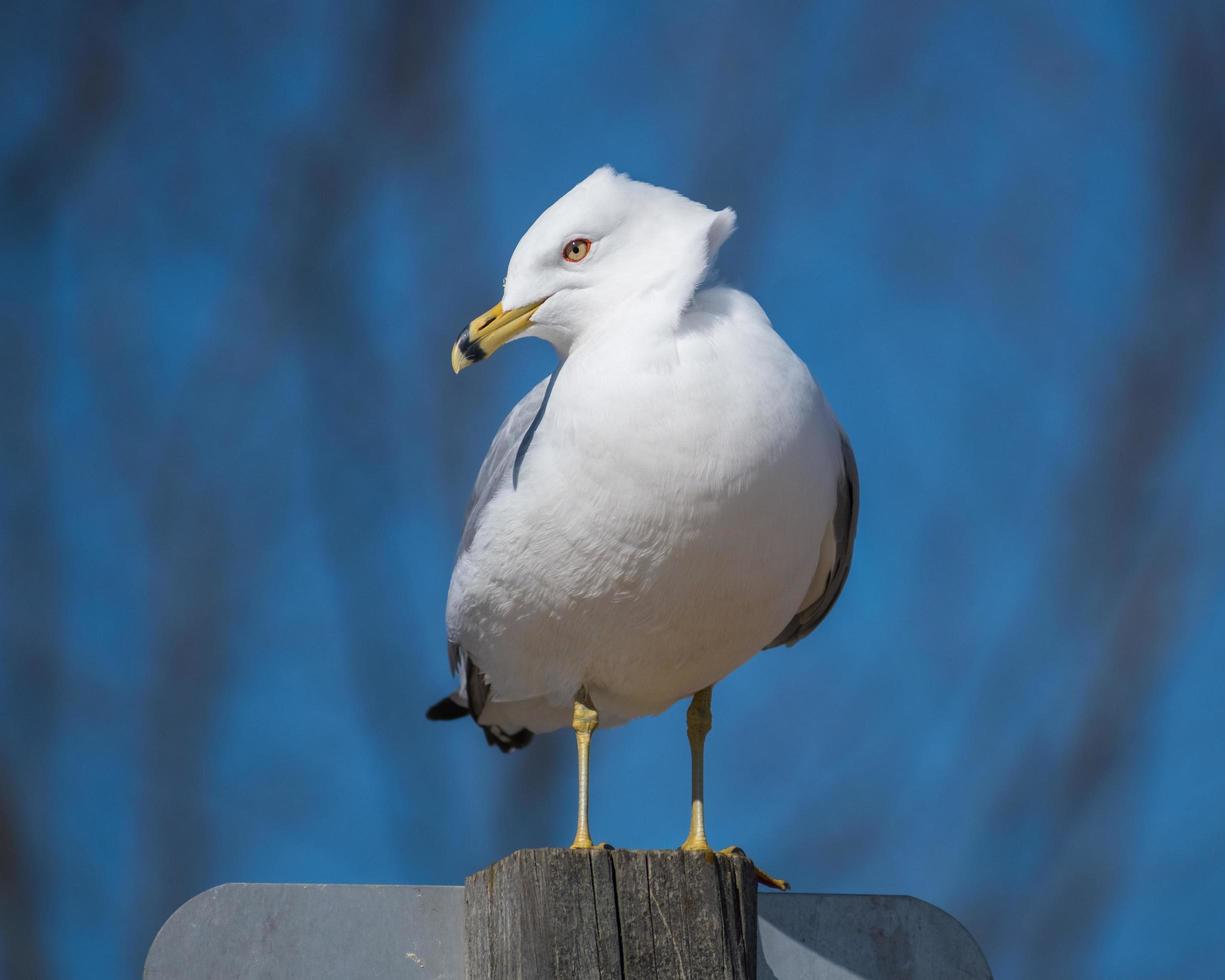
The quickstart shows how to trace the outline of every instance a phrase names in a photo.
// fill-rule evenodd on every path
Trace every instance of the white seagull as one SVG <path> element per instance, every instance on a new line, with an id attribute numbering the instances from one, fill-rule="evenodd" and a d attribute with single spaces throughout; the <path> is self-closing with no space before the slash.
<path id="1" fill-rule="evenodd" d="M 793 644 L 811 632 L 834 605 L 849 572 L 858 511 L 858 481 L 852 447 L 806 366 L 781 339 L 753 297 L 728 287 L 699 288 L 737 218 L 603 167 L 581 182 L 543 213 L 520 240 L 509 263 L 502 301 L 463 330 L 451 353 L 456 373 L 517 337 L 540 337 L 556 348 L 559 366 L 520 401 L 499 428 L 476 480 L 450 585 L 446 614 L 451 668 L 459 675 L 460 689 L 428 710 L 434 720 L 472 715 L 490 743 L 506 751 L 526 745 L 533 734 L 572 725 L 579 741 L 579 809 L 574 848 L 590 848 L 587 783 L 589 741 L 594 729 L 661 712 L 682 697 L 693 697 L 686 720 L 692 753 L 692 804 L 685 850 L 709 851 L 703 816 L 703 742 L 711 724 L 711 687 L 764 648 Z"/>

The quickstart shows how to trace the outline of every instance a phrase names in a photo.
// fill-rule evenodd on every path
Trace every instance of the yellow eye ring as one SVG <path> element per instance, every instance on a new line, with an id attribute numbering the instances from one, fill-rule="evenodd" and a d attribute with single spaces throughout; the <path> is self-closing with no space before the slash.
<path id="1" fill-rule="evenodd" d="M 580 238 L 576 238 L 566 243 L 562 250 L 562 256 L 565 261 L 575 263 L 582 261 L 588 255 L 592 243 L 590 239 Z"/>

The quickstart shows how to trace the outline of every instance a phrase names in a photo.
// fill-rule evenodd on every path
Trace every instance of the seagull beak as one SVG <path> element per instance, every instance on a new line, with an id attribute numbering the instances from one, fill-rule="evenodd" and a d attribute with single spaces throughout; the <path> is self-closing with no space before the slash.
<path id="1" fill-rule="evenodd" d="M 489 356 L 499 347 L 526 329 L 532 324 L 531 316 L 541 304 L 543 300 L 505 311 L 500 303 L 476 318 L 459 335 L 452 350 L 451 362 L 454 372 L 458 373 L 466 367 Z"/>

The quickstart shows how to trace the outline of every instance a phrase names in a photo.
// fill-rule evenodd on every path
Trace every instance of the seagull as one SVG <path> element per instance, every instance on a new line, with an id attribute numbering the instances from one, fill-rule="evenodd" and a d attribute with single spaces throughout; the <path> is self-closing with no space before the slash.
<path id="1" fill-rule="evenodd" d="M 573 849 L 593 848 L 588 821 L 589 747 L 593 731 L 661 712 L 682 698 L 691 698 L 686 718 L 692 760 L 690 822 L 682 850 L 712 853 L 705 832 L 703 752 L 714 685 L 763 649 L 794 644 L 812 632 L 832 608 L 849 573 L 859 506 L 858 474 L 850 443 L 805 364 L 777 334 L 759 304 L 744 292 L 721 286 L 702 288 L 737 218 L 603 166 L 565 194 L 531 225 L 510 258 L 501 301 L 462 330 L 451 351 L 457 374 L 521 336 L 542 338 L 557 351 L 558 366 L 519 402 L 500 426 L 480 468 L 465 519 L 445 607 L 449 660 L 460 687 L 427 710 L 434 721 L 472 716 L 490 744 L 506 752 L 526 745 L 534 734 L 572 726 L 578 749 L 578 817 Z"/>

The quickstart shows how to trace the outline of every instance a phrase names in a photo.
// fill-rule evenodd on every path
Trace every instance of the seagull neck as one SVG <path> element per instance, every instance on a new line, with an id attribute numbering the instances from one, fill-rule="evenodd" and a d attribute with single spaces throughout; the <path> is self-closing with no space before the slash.
<path id="1" fill-rule="evenodd" d="M 554 345 L 563 361 L 575 355 L 604 355 L 615 349 L 648 353 L 659 343 L 672 344 L 681 311 L 650 300 L 626 302 L 604 312 L 601 316 L 585 324 L 582 330 L 571 332 L 564 344 L 554 341 Z"/>

